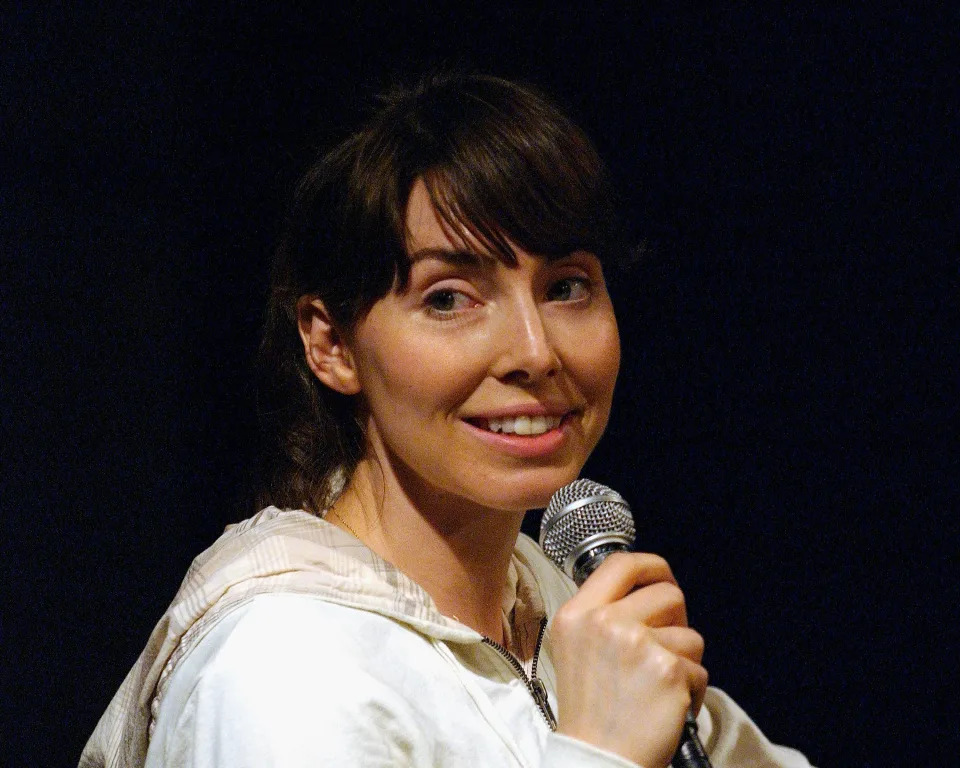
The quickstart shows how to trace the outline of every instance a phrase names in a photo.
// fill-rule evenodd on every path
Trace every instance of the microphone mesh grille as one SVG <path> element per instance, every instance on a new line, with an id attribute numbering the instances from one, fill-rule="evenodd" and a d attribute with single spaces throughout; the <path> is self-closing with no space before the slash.
<path id="1" fill-rule="evenodd" d="M 541 546 L 547 556 L 562 569 L 567 558 L 587 538 L 600 533 L 617 532 L 626 534 L 632 542 L 635 538 L 635 523 L 629 507 L 621 497 L 605 485 L 585 479 L 578 479 L 557 491 L 552 497 L 542 518 L 539 538 Z M 612 496 L 614 500 L 603 500 L 591 501 L 563 515 L 570 505 L 585 499 L 600 495 Z"/>

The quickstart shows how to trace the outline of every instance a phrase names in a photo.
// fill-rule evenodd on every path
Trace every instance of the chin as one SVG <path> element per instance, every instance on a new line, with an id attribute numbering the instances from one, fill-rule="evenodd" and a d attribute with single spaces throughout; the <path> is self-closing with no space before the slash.
<path id="1" fill-rule="evenodd" d="M 579 475 L 579 471 L 551 472 L 534 478 L 528 477 L 505 483 L 499 490 L 498 497 L 492 505 L 488 502 L 487 506 L 508 511 L 525 512 L 532 509 L 541 509 L 547 506 L 553 494 L 560 488 L 576 479 Z"/>

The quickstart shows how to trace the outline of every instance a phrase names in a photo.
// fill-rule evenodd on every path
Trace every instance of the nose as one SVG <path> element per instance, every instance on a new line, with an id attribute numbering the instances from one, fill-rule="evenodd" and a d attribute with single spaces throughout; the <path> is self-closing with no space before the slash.
<path id="1" fill-rule="evenodd" d="M 497 378 L 512 383 L 529 385 L 555 375 L 561 370 L 562 365 L 550 333 L 549 325 L 545 321 L 540 307 L 532 296 L 515 297 L 508 311 L 502 315 L 503 321 L 497 329 L 499 353 L 493 371 Z"/>

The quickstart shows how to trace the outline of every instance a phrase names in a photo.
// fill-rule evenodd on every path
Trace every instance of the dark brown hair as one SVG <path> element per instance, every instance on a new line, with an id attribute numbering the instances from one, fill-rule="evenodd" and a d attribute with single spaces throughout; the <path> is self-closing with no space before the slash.
<path id="1" fill-rule="evenodd" d="M 596 253 L 607 268 L 622 259 L 614 206 L 605 169 L 589 139 L 545 97 L 531 87 L 484 75 L 428 75 L 412 88 L 394 87 L 380 97 L 368 121 L 311 166 L 297 187 L 275 259 L 265 329 L 260 351 L 258 401 L 263 439 L 263 473 L 258 503 L 319 511 L 329 504 L 362 455 L 363 436 L 354 401 L 321 385 L 307 367 L 296 321 L 296 303 L 307 293 L 323 301 L 339 330 L 347 334 L 376 300 L 408 281 L 409 263 L 405 247 L 407 201 L 413 184 L 422 177 L 438 213 L 453 232 L 469 233 L 495 257 L 512 264 L 517 260 L 510 243 L 549 258 L 584 249 Z"/>

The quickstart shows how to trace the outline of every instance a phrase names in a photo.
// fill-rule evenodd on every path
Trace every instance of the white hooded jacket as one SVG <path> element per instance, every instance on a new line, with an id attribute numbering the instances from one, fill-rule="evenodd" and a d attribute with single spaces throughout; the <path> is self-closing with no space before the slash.
<path id="1" fill-rule="evenodd" d="M 549 721 L 556 709 L 554 670 L 549 656 L 549 619 L 576 588 L 525 535 L 518 538 L 503 602 L 506 647 L 498 647 L 453 618 L 442 615 L 422 588 L 350 535 L 305 511 L 270 508 L 228 531 L 194 562 L 180 591 L 86 747 L 80 766 L 223 768 L 241 766 L 300 768 L 320 766 L 541 766 L 545 768 L 634 766 L 630 761 L 552 731 Z M 711 687 L 698 718 L 701 736 L 715 768 L 798 767 L 810 765 L 800 753 L 771 744 L 728 696 Z"/>

